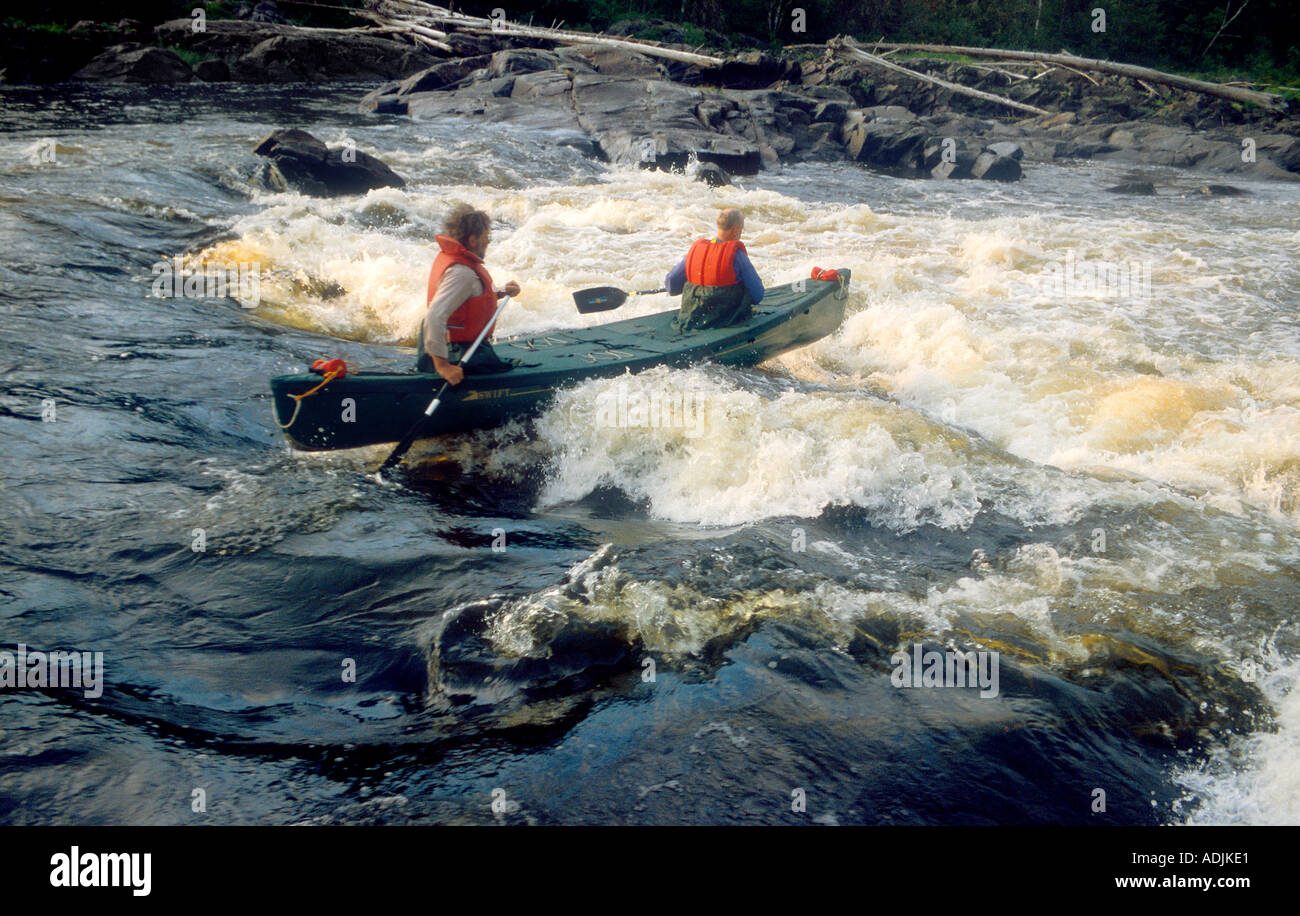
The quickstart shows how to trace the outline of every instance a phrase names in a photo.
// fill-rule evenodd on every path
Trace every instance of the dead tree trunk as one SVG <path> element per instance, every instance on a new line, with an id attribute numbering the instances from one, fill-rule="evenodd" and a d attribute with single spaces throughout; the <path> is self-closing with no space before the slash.
<path id="1" fill-rule="evenodd" d="M 840 37 L 829 42 L 828 46 L 852 60 L 877 66 L 925 82 L 933 84 L 957 93 L 1038 115 L 1046 115 L 1050 113 L 1041 108 L 997 95 L 946 81 L 903 67 L 861 49 L 850 39 Z"/>
<path id="2" fill-rule="evenodd" d="M 906 43 L 882 43 L 875 46 L 894 50 L 967 55 L 1015 60 L 1039 61 L 1078 69 L 1109 73 L 1218 97 L 1259 107 L 1272 111 L 1286 110 L 1286 102 L 1282 97 L 1275 94 L 1209 82 L 1162 72 L 1144 67 L 1102 60 L 1079 57 L 1071 54 L 1059 54 L 973 47 Z"/>
<path id="3" fill-rule="evenodd" d="M 587 33 L 517 24 L 501 19 L 492 19 L 470 16 L 415 0 L 384 0 L 373 8 L 371 16 L 382 19 L 388 26 L 409 28 L 417 35 L 416 29 L 434 26 L 461 32 L 527 38 L 539 38 L 562 44 L 582 44 L 605 47 L 619 47 L 648 55 L 682 62 L 708 68 L 720 67 L 724 62 L 722 58 L 678 50 L 625 39 Z"/>

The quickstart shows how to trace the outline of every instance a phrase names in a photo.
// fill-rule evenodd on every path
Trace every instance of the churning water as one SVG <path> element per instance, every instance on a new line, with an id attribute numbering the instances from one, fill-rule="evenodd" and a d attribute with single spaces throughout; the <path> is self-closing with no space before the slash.
<path id="1" fill-rule="evenodd" d="M 683 823 L 1300 823 L 1300 320 L 1300 188 L 1246 183 L 1249 197 L 1208 199 L 1192 173 L 1170 173 L 1158 198 L 1118 198 L 1102 191 L 1124 175 L 1108 165 L 1032 166 L 1017 186 L 896 180 L 844 165 L 804 165 L 713 190 L 680 175 L 608 169 L 541 132 L 354 115 L 358 92 L 330 88 L 0 89 L 0 435 L 0 649 L 103 651 L 104 691 L 0 688 L 0 820 L 10 823 Z M 569 293 L 590 285 L 653 288 L 722 205 L 746 210 L 748 251 L 769 284 L 807 276 L 812 265 L 853 269 L 847 319 L 836 335 L 756 369 L 667 369 L 565 389 L 535 422 L 422 444 L 401 487 L 370 475 L 386 448 L 313 455 L 290 453 L 271 417 L 267 378 L 336 355 L 367 369 L 409 365 L 437 228 L 450 200 L 481 205 L 497 219 L 489 268 L 524 287 L 498 333 L 535 333 L 673 308 L 666 296 L 635 298 L 618 313 L 579 317 Z M 377 154 L 409 179 L 408 188 L 331 201 L 254 191 L 252 145 L 276 126 L 298 126 Z M 897 688 L 896 651 L 998 652 L 999 690 Z M 174 259 L 258 266 L 256 296 L 158 298 L 154 265 Z M 625 423 L 595 422 L 601 406 L 660 397 L 689 410 L 620 413 Z"/>

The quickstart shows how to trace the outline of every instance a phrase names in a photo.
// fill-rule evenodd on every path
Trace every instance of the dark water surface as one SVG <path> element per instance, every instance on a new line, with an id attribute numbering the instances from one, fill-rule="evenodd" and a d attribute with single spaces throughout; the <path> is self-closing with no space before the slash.
<path id="1" fill-rule="evenodd" d="M 844 166 L 803 166 L 714 192 L 679 176 L 611 171 L 544 134 L 354 115 L 357 89 L 0 89 L 0 442 L 0 647 L 103 652 L 105 691 L 0 688 L 0 823 L 523 823 L 1126 824 L 1299 822 L 1300 334 L 1295 313 L 1300 192 L 1288 185 L 1253 185 L 1241 201 L 1206 201 L 1194 176 L 1171 174 L 1163 197 L 1117 203 L 1099 192 L 1122 173 L 1100 165 L 1035 168 L 1014 188 L 898 181 Z M 505 334 L 579 325 L 567 292 L 591 284 L 651 287 L 720 205 L 745 206 L 751 255 L 774 283 L 805 275 L 810 263 L 854 268 L 850 315 L 836 337 L 756 370 L 657 370 L 640 380 L 594 382 L 563 394 L 538 422 L 425 445 L 401 484 L 379 484 L 371 473 L 385 449 L 330 455 L 291 454 L 271 418 L 267 378 L 331 355 L 374 366 L 407 364 L 437 222 L 452 197 L 487 207 L 499 221 L 489 266 L 526 287 Z M 280 125 L 378 153 L 411 181 L 361 200 L 321 201 L 254 191 L 252 145 Z M 151 265 L 198 252 L 262 265 L 261 300 L 154 298 Z M 1039 280 L 1066 252 L 1149 264 L 1153 294 L 1145 301 L 1060 301 Z M 592 405 L 622 384 L 693 393 L 709 405 L 707 429 L 599 429 Z M 916 646 L 998 652 L 999 692 L 894 687 L 892 654 Z"/>

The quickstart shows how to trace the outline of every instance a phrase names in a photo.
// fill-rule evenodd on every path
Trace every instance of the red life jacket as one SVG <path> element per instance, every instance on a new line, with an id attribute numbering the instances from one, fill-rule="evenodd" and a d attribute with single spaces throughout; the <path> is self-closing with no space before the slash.
<path id="1" fill-rule="evenodd" d="M 483 293 L 468 299 L 448 317 L 446 338 L 449 343 L 472 343 L 495 314 L 497 299 L 494 284 L 481 259 L 458 241 L 438 234 L 436 240 L 441 250 L 434 260 L 428 281 L 426 307 L 432 302 L 443 274 L 452 264 L 461 264 L 469 267 L 475 271 L 483 285 Z M 489 340 L 493 331 L 489 331 Z"/>
<path id="2" fill-rule="evenodd" d="M 734 270 L 734 259 L 737 251 L 746 251 L 745 246 L 739 240 L 724 242 L 714 240 L 700 239 L 693 244 L 686 257 L 686 280 L 696 286 L 727 286 L 736 285 L 740 282 Z"/>

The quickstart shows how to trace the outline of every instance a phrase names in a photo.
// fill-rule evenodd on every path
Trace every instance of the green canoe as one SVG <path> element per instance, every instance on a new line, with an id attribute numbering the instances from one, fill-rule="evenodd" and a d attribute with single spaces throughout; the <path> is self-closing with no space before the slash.
<path id="1" fill-rule="evenodd" d="M 589 378 L 634 373 L 659 365 L 688 366 L 708 361 L 747 367 L 832 334 L 843 320 L 850 271 L 840 268 L 840 282 L 809 280 L 770 288 L 751 320 L 743 324 L 681 333 L 671 326 L 676 310 L 592 327 L 496 341 L 493 345 L 499 356 L 519 363 L 507 373 L 468 376 L 450 391 L 420 434 L 427 437 L 496 426 L 541 410 L 557 389 Z M 353 448 L 399 441 L 421 415 L 443 380 L 435 374 L 358 372 L 333 381 L 301 401 L 292 398 L 320 385 L 321 377 L 310 373 L 274 377 L 271 381 L 275 418 L 294 448 L 311 451 Z"/>

